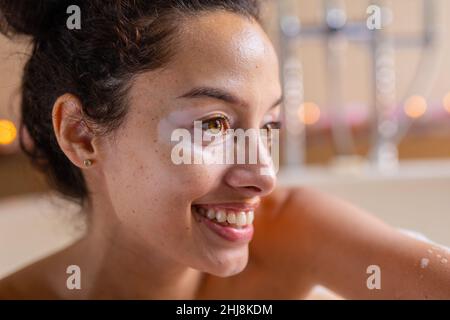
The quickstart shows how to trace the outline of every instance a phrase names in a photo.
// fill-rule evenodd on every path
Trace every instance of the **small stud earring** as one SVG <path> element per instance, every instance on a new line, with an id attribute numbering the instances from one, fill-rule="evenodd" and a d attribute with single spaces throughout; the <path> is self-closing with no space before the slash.
<path id="1" fill-rule="evenodd" d="M 88 159 L 86 159 L 84 160 L 84 164 L 86 167 L 90 167 L 92 164 L 92 160 Z"/>

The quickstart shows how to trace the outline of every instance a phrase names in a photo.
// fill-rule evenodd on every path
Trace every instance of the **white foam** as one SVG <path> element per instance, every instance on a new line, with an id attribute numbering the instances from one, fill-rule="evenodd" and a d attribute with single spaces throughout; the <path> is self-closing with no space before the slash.
<path id="1" fill-rule="evenodd" d="M 425 268 L 427 267 L 429 263 L 429 259 L 425 258 L 422 258 L 420 264 L 421 268 Z"/>

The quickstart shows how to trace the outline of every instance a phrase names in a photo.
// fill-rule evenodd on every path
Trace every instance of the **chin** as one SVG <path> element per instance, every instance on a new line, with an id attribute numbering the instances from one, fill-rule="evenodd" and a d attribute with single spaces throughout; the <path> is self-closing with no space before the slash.
<path id="1" fill-rule="evenodd" d="M 208 268 L 204 271 L 210 274 L 219 277 L 228 277 L 236 275 L 240 273 L 247 267 L 248 263 L 248 245 L 245 249 L 241 249 L 241 252 L 238 254 L 235 252 L 218 257 L 213 261 L 209 261 Z"/>

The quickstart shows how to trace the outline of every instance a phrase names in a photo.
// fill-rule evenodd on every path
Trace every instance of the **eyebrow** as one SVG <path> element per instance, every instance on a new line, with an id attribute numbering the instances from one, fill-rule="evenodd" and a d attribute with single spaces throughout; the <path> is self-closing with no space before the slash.
<path id="1" fill-rule="evenodd" d="M 231 93 L 225 90 L 219 88 L 207 87 L 197 87 L 184 94 L 177 98 L 211 98 L 225 102 L 230 104 L 241 105 L 248 105 L 244 101 L 239 98 Z M 269 108 L 271 109 L 283 103 L 284 99 L 284 96 L 282 96 Z"/>

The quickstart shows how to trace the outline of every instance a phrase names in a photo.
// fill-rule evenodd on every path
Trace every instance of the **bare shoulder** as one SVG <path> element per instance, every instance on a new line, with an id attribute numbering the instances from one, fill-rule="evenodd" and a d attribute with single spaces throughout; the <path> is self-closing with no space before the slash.
<path id="1" fill-rule="evenodd" d="M 347 236 L 351 233 L 357 233 L 357 229 L 365 232 L 372 231 L 378 235 L 381 232 L 392 232 L 393 228 L 383 222 L 371 213 L 367 212 L 363 209 L 335 196 L 313 188 L 305 187 L 293 187 L 288 189 L 288 196 L 281 209 L 280 216 L 283 216 L 283 223 L 295 226 L 296 230 L 301 230 L 304 235 L 304 240 L 314 241 L 316 245 L 318 241 L 324 241 L 330 237 L 337 237 L 340 235 Z"/>
<path id="2" fill-rule="evenodd" d="M 297 292 L 304 293 L 306 289 L 316 285 L 325 269 L 323 265 L 339 263 L 346 253 L 349 262 L 361 255 L 360 250 L 367 250 L 362 246 L 365 242 L 360 240 L 368 236 L 372 238 L 386 234 L 389 228 L 371 215 L 356 207 L 336 197 L 312 188 L 299 186 L 279 188 L 262 201 L 260 209 L 255 216 L 255 234 L 251 247 L 254 259 L 261 262 L 269 272 L 274 272 L 277 278 L 292 286 L 297 286 Z M 378 226 L 375 228 L 367 228 L 367 226 Z"/>
<path id="3" fill-rule="evenodd" d="M 421 266 L 421 260 L 427 253 L 431 245 L 403 234 L 377 217 L 375 212 L 368 212 L 334 196 L 309 188 L 290 188 L 289 195 L 278 213 L 279 222 L 273 224 L 278 231 L 277 238 L 277 245 L 282 251 L 276 257 L 282 261 L 287 259 L 292 263 L 283 268 L 295 279 L 295 271 L 293 267 L 303 271 L 314 284 L 320 284 L 346 298 L 361 299 L 401 299 L 448 298 L 450 293 L 448 289 L 449 271 L 443 263 L 435 263 L 425 271 Z M 368 269 L 375 266 L 383 273 L 383 284 L 376 290 L 371 290 L 368 286 Z"/>
<path id="4" fill-rule="evenodd" d="M 315 266 L 312 262 L 314 253 L 313 248 L 315 247 L 313 235 L 315 231 L 309 227 L 313 224 L 308 218 L 315 209 L 316 202 L 322 200 L 322 195 L 310 189 L 295 187 L 277 187 L 272 194 L 262 199 L 261 205 L 255 214 L 254 226 L 255 230 L 254 237 L 250 244 L 251 262 L 260 268 L 265 280 L 261 282 L 270 287 L 271 292 L 279 292 L 277 296 L 290 299 L 305 298 L 314 284 L 312 274 Z"/>
<path id="5" fill-rule="evenodd" d="M 257 252 L 259 248 L 264 251 L 271 247 L 273 251 L 282 253 L 282 248 L 291 240 L 295 240 L 295 245 L 298 246 L 301 239 L 299 237 L 305 233 L 299 232 L 303 230 L 305 210 L 310 210 L 316 200 L 310 196 L 315 193 L 308 189 L 297 187 L 277 187 L 270 195 L 262 199 L 260 206 L 255 214 L 255 235 L 252 244 Z M 313 196 L 317 198 L 318 194 Z"/>
<path id="6" fill-rule="evenodd" d="M 27 271 L 28 267 L 27 269 L 18 271 L 0 280 L 0 300 L 8 300 L 27 299 L 27 292 L 29 292 L 26 287 L 29 287 L 29 271 Z"/>
<path id="7" fill-rule="evenodd" d="M 290 239 L 296 239 L 296 245 L 302 236 L 304 241 L 309 231 L 315 231 L 310 228 L 315 221 L 323 218 L 320 212 L 327 212 L 331 207 L 336 208 L 345 205 L 338 200 L 328 195 L 313 189 L 305 187 L 278 187 L 273 193 L 262 200 L 261 205 L 255 217 L 255 226 L 256 232 L 264 230 L 265 237 L 271 235 L 271 241 L 276 240 L 275 238 L 284 239 L 294 237 Z"/>
<path id="8" fill-rule="evenodd" d="M 262 200 L 261 205 L 255 216 L 255 233 L 253 245 L 256 252 L 262 255 L 270 248 L 274 262 L 289 259 L 291 263 L 296 257 L 302 263 L 306 263 L 305 256 L 309 254 L 312 247 L 314 247 L 314 235 L 319 231 L 315 226 L 320 224 L 320 220 L 326 218 L 319 212 L 326 212 L 328 207 L 332 201 L 337 201 L 324 194 L 311 188 L 301 187 L 277 187 L 275 191 L 270 195 Z M 295 255 L 291 255 L 294 250 Z"/>
<path id="9" fill-rule="evenodd" d="M 14 275 L 6 277 L 0 280 L 0 300 L 7 300 L 20 299 L 20 295 L 19 291 L 20 291 L 14 279 Z"/>
<path id="10" fill-rule="evenodd" d="M 295 186 L 291 187 L 277 187 L 272 194 L 262 199 L 260 211 L 263 212 L 260 219 L 275 221 L 281 221 L 286 222 L 293 218 L 295 220 L 289 222 L 299 222 L 301 218 L 305 218 L 305 216 L 303 215 L 322 210 L 330 209 L 328 207 L 345 206 L 344 202 L 332 196 L 312 188 L 300 186 Z"/>
<path id="11" fill-rule="evenodd" d="M 51 288 L 50 281 L 53 257 L 52 256 L 34 263 L 0 280 L 0 300 L 11 300 L 34 299 L 58 299 L 57 294 Z"/>

